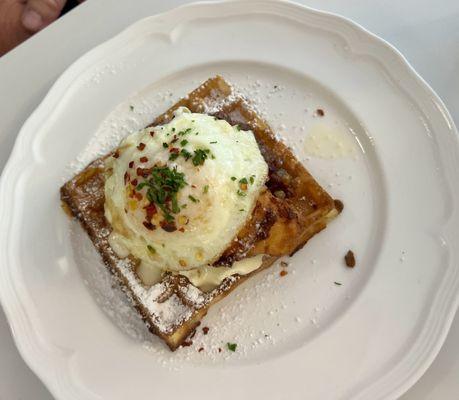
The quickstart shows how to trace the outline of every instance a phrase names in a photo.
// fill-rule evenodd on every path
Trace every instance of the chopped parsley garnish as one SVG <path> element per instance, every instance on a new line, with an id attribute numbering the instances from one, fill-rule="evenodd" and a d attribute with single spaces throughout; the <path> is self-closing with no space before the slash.
<path id="1" fill-rule="evenodd" d="M 235 343 L 229 343 L 228 341 L 227 346 L 228 350 L 232 352 L 235 352 L 237 347 L 237 344 Z"/>
<path id="2" fill-rule="evenodd" d="M 205 185 L 203 188 L 203 193 L 208 193 L 209 187 L 209 185 Z"/>
<path id="3" fill-rule="evenodd" d="M 129 106 L 131 111 L 133 111 L 134 110 L 134 106 L 132 105 Z"/>
<path id="4" fill-rule="evenodd" d="M 240 212 L 246 211 L 243 209 L 239 209 Z"/>
<path id="5" fill-rule="evenodd" d="M 338 286 L 341 286 L 343 284 L 339 282 L 337 282 L 335 280 L 334 284 Z"/>
<path id="6" fill-rule="evenodd" d="M 252 185 L 254 182 L 254 180 L 255 176 L 253 175 L 251 176 L 250 176 L 249 180 Z"/>
<path id="7" fill-rule="evenodd" d="M 147 249 L 153 254 L 157 253 L 156 252 L 156 251 L 151 245 L 147 245 Z"/>
<path id="8" fill-rule="evenodd" d="M 178 132 L 179 137 L 180 136 L 183 136 L 190 133 L 192 129 L 191 128 L 187 128 L 186 130 Z"/>
<path id="9" fill-rule="evenodd" d="M 198 201 L 200 200 L 191 195 L 188 196 L 188 197 L 192 202 L 196 203 L 200 202 Z"/>
<path id="10" fill-rule="evenodd" d="M 173 161 L 177 159 L 180 155 L 184 157 L 187 162 L 191 157 L 192 159 L 193 165 L 198 166 L 203 165 L 205 161 L 209 156 L 213 159 L 216 158 L 211 154 L 209 149 L 196 149 L 192 155 L 187 149 L 182 148 L 180 152 L 173 153 L 169 156 L 169 160 Z M 180 145 L 183 147 L 189 143 L 187 139 L 180 140 Z M 182 135 L 186 134 L 190 129 L 179 132 L 178 135 Z M 166 149 L 170 146 L 165 142 L 161 145 Z"/>
<path id="11" fill-rule="evenodd" d="M 241 129 L 242 128 L 238 125 L 236 125 L 236 128 L 239 132 Z"/>
<path id="12" fill-rule="evenodd" d="M 182 155 L 185 159 L 186 161 L 193 156 L 192 155 L 189 151 L 185 150 L 187 149 L 182 149 L 180 153 L 180 155 Z"/>
<path id="13" fill-rule="evenodd" d="M 241 190 L 238 190 L 237 193 L 237 195 L 241 197 L 245 197 L 247 194 L 247 193 Z"/>
<path id="14" fill-rule="evenodd" d="M 198 149 L 196 150 L 195 151 L 192 159 L 193 165 L 197 166 L 202 165 L 203 165 L 205 161 L 208 157 L 208 155 L 210 152 L 210 150 L 208 149 Z"/>
<path id="15" fill-rule="evenodd" d="M 174 127 L 171 129 L 173 133 L 174 131 L 175 133 L 176 128 Z"/>
<path id="16" fill-rule="evenodd" d="M 211 144 L 217 144 L 217 141 L 210 141 L 212 142 L 208 142 Z"/>
<path id="17" fill-rule="evenodd" d="M 244 184 L 248 184 L 248 182 L 247 178 L 243 177 L 245 178 L 240 179 L 239 182 L 240 183 Z"/>
<path id="18" fill-rule="evenodd" d="M 237 178 L 233 176 L 231 178 L 232 181 L 235 181 Z"/>
<path id="19" fill-rule="evenodd" d="M 147 188 L 146 196 L 149 201 L 157 205 L 163 212 L 165 220 L 170 222 L 174 220 L 172 213 L 178 213 L 180 209 L 177 203 L 177 194 L 179 190 L 187 185 L 184 174 L 177 171 L 175 167 L 172 169 L 166 166 L 157 166 L 152 169 L 150 177 L 146 180 L 137 185 L 136 190 L 139 191 L 145 187 Z"/>

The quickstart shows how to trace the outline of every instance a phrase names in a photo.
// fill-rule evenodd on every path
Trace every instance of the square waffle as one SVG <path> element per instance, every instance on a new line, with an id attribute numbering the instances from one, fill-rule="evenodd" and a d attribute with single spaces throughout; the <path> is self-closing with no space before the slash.
<path id="1" fill-rule="evenodd" d="M 277 139 L 271 129 L 253 110 L 246 99 L 235 93 L 232 87 L 219 75 L 208 80 L 153 121 L 152 126 L 165 124 L 173 118 L 173 112 L 179 107 L 187 107 L 191 112 L 208 114 L 227 121 L 232 125 L 238 125 L 244 130 L 252 130 L 262 155 L 269 167 L 269 177 L 266 183 L 267 189 L 259 198 L 251 216 L 216 264 L 229 266 L 236 260 L 258 254 L 264 254 L 262 265 L 252 273 L 242 276 L 234 275 L 227 278 L 217 287 L 207 293 L 194 286 L 182 275 L 165 274 L 159 283 L 146 287 L 136 274 L 138 262 L 134 257 L 119 258 L 109 244 L 108 239 L 112 229 L 104 215 L 104 161 L 107 156 L 94 161 L 61 188 L 61 198 L 64 206 L 81 224 L 88 234 L 107 267 L 118 279 L 123 289 L 151 332 L 161 337 L 173 351 L 177 349 L 197 327 L 209 308 L 254 274 L 268 267 L 280 256 L 291 255 L 302 247 L 313 236 L 326 227 L 327 223 L 341 211 L 342 203 L 334 200 L 314 179 L 286 145 Z"/>

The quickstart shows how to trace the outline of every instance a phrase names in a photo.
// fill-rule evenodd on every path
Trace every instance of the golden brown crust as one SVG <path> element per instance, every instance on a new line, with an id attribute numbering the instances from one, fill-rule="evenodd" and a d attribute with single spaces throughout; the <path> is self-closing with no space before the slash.
<path id="1" fill-rule="evenodd" d="M 238 234 L 236 239 L 223 254 L 218 263 L 227 265 L 248 255 L 267 254 L 260 268 L 248 275 L 228 277 L 219 287 L 208 293 L 203 293 L 196 288 L 183 276 L 166 275 L 161 283 L 161 292 L 154 302 L 159 305 L 174 298 L 184 310 L 183 318 L 166 325 L 159 315 L 153 315 L 145 305 L 139 292 L 134 289 L 129 277 L 129 271 L 135 271 L 135 262 L 131 259 L 120 260 L 107 243 L 111 228 L 104 216 L 104 175 L 102 169 L 103 159 L 96 160 L 61 188 L 61 198 L 85 229 L 105 262 L 118 279 L 151 331 L 163 338 L 173 351 L 181 345 L 207 312 L 210 306 L 225 296 L 246 279 L 270 265 L 281 255 L 291 254 L 303 246 L 307 240 L 326 226 L 327 218 L 335 208 L 333 200 L 319 185 L 285 145 L 277 140 L 267 124 L 254 113 L 243 99 L 233 95 L 231 87 L 219 76 L 210 79 L 155 120 L 152 125 L 167 123 L 173 116 L 173 111 L 180 106 L 186 106 L 193 112 L 207 113 L 226 120 L 233 125 L 239 124 L 242 128 L 252 130 L 269 168 L 268 190 L 260 196 L 250 219 Z M 187 295 L 194 290 L 195 296 Z"/>

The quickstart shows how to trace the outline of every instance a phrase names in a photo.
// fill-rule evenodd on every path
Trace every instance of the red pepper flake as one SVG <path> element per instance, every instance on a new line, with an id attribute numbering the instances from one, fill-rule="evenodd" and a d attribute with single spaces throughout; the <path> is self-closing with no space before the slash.
<path id="1" fill-rule="evenodd" d="M 280 271 L 279 275 L 282 277 L 286 276 L 288 273 L 286 270 L 281 270 L 283 271 Z"/>
<path id="2" fill-rule="evenodd" d="M 152 169 L 153 168 L 142 168 L 138 167 L 136 171 L 137 175 L 146 178 L 151 173 Z"/>
<path id="3" fill-rule="evenodd" d="M 174 135 L 172 141 L 171 139 L 171 143 L 173 143 L 177 142 L 178 138 L 176 135 Z"/>
<path id="4" fill-rule="evenodd" d="M 209 327 L 203 327 L 202 330 L 204 335 L 207 335 L 209 331 Z"/>
<path id="5" fill-rule="evenodd" d="M 139 201 L 141 201 L 143 198 L 142 194 L 137 192 L 135 194 L 135 198 Z"/>
<path id="6" fill-rule="evenodd" d="M 222 349 L 220 348 L 218 348 L 218 352 L 221 353 L 222 351 Z"/>
<path id="7" fill-rule="evenodd" d="M 186 232 L 184 231 L 186 230 L 182 227 L 177 230 L 183 233 Z"/>
<path id="8" fill-rule="evenodd" d="M 131 183 L 135 188 L 137 186 L 138 182 L 138 180 L 137 179 L 133 179 L 131 182 Z"/>
<path id="9" fill-rule="evenodd" d="M 148 158 L 144 156 L 140 158 L 140 162 L 144 163 L 148 161 Z"/>
<path id="10" fill-rule="evenodd" d="M 201 352 L 205 349 L 202 347 L 200 347 L 198 351 L 199 352 Z"/>
<path id="11" fill-rule="evenodd" d="M 192 188 L 196 188 L 196 185 L 192 184 L 191 186 Z"/>
<path id="12" fill-rule="evenodd" d="M 120 154 L 118 150 L 116 150 L 113 155 L 113 156 L 115 159 L 119 158 Z"/>
<path id="13" fill-rule="evenodd" d="M 155 132 L 153 131 L 151 131 L 150 134 L 151 137 L 154 137 Z"/>
<path id="14" fill-rule="evenodd" d="M 167 232 L 173 232 L 177 230 L 177 228 L 175 222 L 176 221 L 169 222 L 165 220 L 164 220 L 160 222 L 160 224 L 161 228 Z"/>
<path id="15" fill-rule="evenodd" d="M 325 114 L 323 109 L 317 109 L 316 112 L 317 115 L 321 117 L 325 115 L 323 114 Z"/>
<path id="16" fill-rule="evenodd" d="M 124 183 L 127 184 L 125 183 L 129 182 L 130 178 L 130 174 L 126 171 L 124 175 Z"/>
<path id="17" fill-rule="evenodd" d="M 181 345 L 183 347 L 187 347 L 192 345 L 194 343 L 190 340 L 188 340 L 184 341 Z"/>
<path id="18" fill-rule="evenodd" d="M 346 253 L 345 258 L 345 262 L 347 267 L 351 268 L 355 267 L 356 263 L 355 256 L 353 252 L 353 251 L 350 250 Z"/>
<path id="19" fill-rule="evenodd" d="M 178 154 L 179 152 L 179 148 L 176 148 L 174 147 L 170 149 L 169 152 L 172 153 Z"/>
<path id="20" fill-rule="evenodd" d="M 152 219 L 150 218 L 157 213 L 157 209 L 155 205 L 152 203 L 147 206 L 146 206 L 143 208 L 147 211 L 146 212 L 148 219 Z"/>
<path id="21" fill-rule="evenodd" d="M 128 165 L 130 167 L 128 168 L 133 168 L 134 166 L 134 161 L 130 161 Z"/>
<path id="22" fill-rule="evenodd" d="M 143 151 L 146 146 L 145 143 L 141 142 L 137 147 L 138 150 Z"/>
<path id="23" fill-rule="evenodd" d="M 156 228 L 156 226 L 150 222 L 146 221 L 144 221 L 143 224 L 144 225 L 146 229 L 151 230 L 157 229 Z"/>

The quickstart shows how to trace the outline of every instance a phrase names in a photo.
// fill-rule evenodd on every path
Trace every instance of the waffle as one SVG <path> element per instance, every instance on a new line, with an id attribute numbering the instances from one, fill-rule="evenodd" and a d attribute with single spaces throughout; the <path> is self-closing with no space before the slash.
<path id="1" fill-rule="evenodd" d="M 262 265 L 256 270 L 244 276 L 234 275 L 227 278 L 215 289 L 205 292 L 194 286 L 182 275 L 165 274 L 160 282 L 148 287 L 141 282 L 136 273 L 138 261 L 131 256 L 122 259 L 111 249 L 108 240 L 112 228 L 104 216 L 104 157 L 94 161 L 61 188 L 61 198 L 64 206 L 71 215 L 80 221 L 106 265 L 114 275 L 152 333 L 162 338 L 172 351 L 187 343 L 186 339 L 196 328 L 211 306 L 234 290 L 237 286 L 256 273 L 268 267 L 280 256 L 291 255 L 302 247 L 313 236 L 326 227 L 327 223 L 341 211 L 340 203 L 334 201 L 294 156 L 288 147 L 277 139 L 269 127 L 253 110 L 243 97 L 236 94 L 230 85 L 221 77 L 217 76 L 208 80 L 153 121 L 152 126 L 164 124 L 172 120 L 174 110 L 183 105 L 193 112 L 208 114 L 227 121 L 232 125 L 238 125 L 244 130 L 252 130 L 262 154 L 269 167 L 269 177 L 266 184 L 267 190 L 260 195 L 250 218 L 215 264 L 222 265 L 231 265 L 235 260 L 264 253 Z"/>

